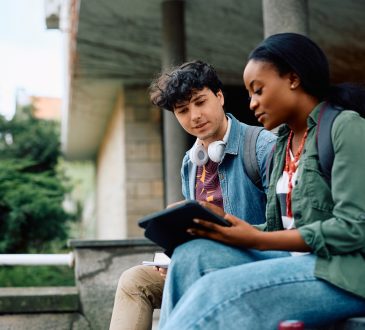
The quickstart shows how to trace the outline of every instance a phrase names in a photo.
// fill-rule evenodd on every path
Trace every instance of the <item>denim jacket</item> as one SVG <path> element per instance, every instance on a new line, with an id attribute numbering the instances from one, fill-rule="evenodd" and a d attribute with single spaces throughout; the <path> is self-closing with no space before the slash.
<path id="1" fill-rule="evenodd" d="M 308 118 L 308 135 L 299 164 L 297 182 L 292 192 L 292 206 L 296 227 L 303 238 L 317 256 L 315 275 L 341 288 L 365 298 L 365 157 L 365 120 L 353 111 L 344 111 L 338 115 L 333 125 L 331 133 L 335 157 L 333 162 L 330 187 L 322 174 L 319 166 L 316 142 L 316 129 L 321 103 L 312 112 Z M 288 127 L 283 127 L 279 132 L 274 158 L 274 165 L 270 180 L 267 207 L 267 223 L 259 228 L 271 231 L 283 229 L 281 220 L 279 203 L 276 197 L 276 184 L 282 173 L 284 165 L 285 151 L 289 131 Z"/>
<path id="2" fill-rule="evenodd" d="M 232 121 L 228 139 L 223 158 L 218 167 L 219 179 L 223 197 L 223 205 L 225 211 L 247 221 L 252 224 L 262 224 L 265 220 L 266 195 L 254 185 L 248 176 L 244 168 L 243 159 L 243 150 L 245 134 L 247 125 L 240 122 L 230 114 L 226 114 Z M 256 154 L 265 191 L 267 187 L 266 176 L 266 160 L 273 147 L 276 138 L 273 134 L 264 130 L 259 133 L 256 145 Z M 182 192 L 185 199 L 195 199 L 195 187 L 197 166 L 191 162 L 188 151 L 184 157 L 181 170 L 182 184 Z"/>

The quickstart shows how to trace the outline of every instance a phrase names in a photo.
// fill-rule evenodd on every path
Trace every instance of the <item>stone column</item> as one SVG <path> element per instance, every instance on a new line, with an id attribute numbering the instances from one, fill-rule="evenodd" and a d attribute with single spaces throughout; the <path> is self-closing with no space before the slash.
<path id="1" fill-rule="evenodd" d="M 265 38 L 273 34 L 285 32 L 293 32 L 308 35 L 309 30 L 308 19 L 308 7 L 307 0 L 262 0 L 263 10 L 263 14 L 264 36 Z M 277 133 L 280 127 L 280 126 L 272 130 L 273 133 Z"/>
<path id="2" fill-rule="evenodd" d="M 180 173 L 181 163 L 188 146 L 188 136 L 178 123 L 173 113 L 163 110 L 163 134 L 164 178 L 165 205 L 182 199 Z M 164 69 L 183 63 L 185 60 L 185 33 L 184 10 L 184 0 L 166 0 L 162 2 L 162 43 L 163 47 L 162 56 L 162 65 Z"/>
<path id="3" fill-rule="evenodd" d="M 265 38 L 273 34 L 285 32 L 293 32 L 308 35 L 309 30 L 308 21 L 308 7 L 307 0 L 262 0 L 263 8 L 263 13 L 264 35 Z"/>

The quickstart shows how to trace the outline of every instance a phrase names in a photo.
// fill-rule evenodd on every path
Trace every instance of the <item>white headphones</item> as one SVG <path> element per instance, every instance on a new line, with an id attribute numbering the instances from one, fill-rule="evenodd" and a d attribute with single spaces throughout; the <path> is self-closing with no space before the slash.
<path id="1" fill-rule="evenodd" d="M 214 162 L 218 163 L 222 160 L 227 142 L 230 130 L 231 124 L 231 120 L 228 116 L 228 123 L 226 132 L 222 140 L 215 141 L 209 144 L 207 152 L 201 141 L 197 139 L 194 145 L 189 152 L 189 156 L 191 161 L 198 166 L 205 165 L 209 159 Z"/>

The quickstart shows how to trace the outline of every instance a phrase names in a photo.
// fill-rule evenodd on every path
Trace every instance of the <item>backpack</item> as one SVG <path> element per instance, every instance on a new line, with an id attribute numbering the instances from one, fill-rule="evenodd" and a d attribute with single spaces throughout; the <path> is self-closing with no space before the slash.
<path id="1" fill-rule="evenodd" d="M 319 113 L 316 134 L 316 142 L 318 153 L 319 163 L 322 173 L 330 187 L 331 181 L 331 172 L 334 159 L 334 152 L 331 135 L 332 126 L 334 121 L 343 108 L 336 106 L 334 106 L 326 102 L 322 106 Z M 256 143 L 258 136 L 263 128 L 255 126 L 248 126 L 246 132 L 244 147 L 243 160 L 245 168 L 249 177 L 254 184 L 261 190 L 263 189 L 259 166 L 256 155 Z M 269 180 L 273 165 L 273 156 L 275 149 L 275 144 L 267 158 L 266 171 L 267 180 Z"/>
<path id="2" fill-rule="evenodd" d="M 264 128 L 257 126 L 246 126 L 243 155 L 243 159 L 244 167 L 246 171 L 248 176 L 257 188 L 263 191 L 263 186 L 258 161 L 256 155 L 256 144 L 258 136 Z"/>
<path id="3" fill-rule="evenodd" d="M 331 135 L 332 128 L 334 120 L 343 109 L 343 108 L 332 105 L 326 102 L 322 106 L 319 113 L 317 126 L 316 137 L 316 142 L 318 153 L 320 167 L 323 174 L 329 186 L 331 186 L 331 172 L 334 159 L 334 152 Z"/>

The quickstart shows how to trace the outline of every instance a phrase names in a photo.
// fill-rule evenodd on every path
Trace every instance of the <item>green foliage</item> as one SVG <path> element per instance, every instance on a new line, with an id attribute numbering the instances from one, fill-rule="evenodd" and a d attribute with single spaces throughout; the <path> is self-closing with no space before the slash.
<path id="1" fill-rule="evenodd" d="M 56 240 L 61 247 L 67 238 L 68 222 L 72 219 L 72 215 L 68 214 L 62 206 L 65 194 L 70 190 L 65 183 L 66 178 L 55 168 L 60 154 L 59 131 L 57 123 L 34 118 L 30 108 L 25 108 L 9 122 L 0 116 L 0 253 L 12 253 L 43 252 L 49 250 L 51 245 L 54 245 Z"/>
<path id="2" fill-rule="evenodd" d="M 4 266 L 0 268 L 0 279 L 1 287 L 26 287 L 30 286 L 34 287 L 51 286 L 75 286 L 74 269 L 70 268 L 66 266 Z"/>
<path id="3" fill-rule="evenodd" d="M 57 122 L 51 121 L 41 120 L 33 117 L 31 107 L 25 107 L 18 111 L 12 120 L 8 121 L 0 115 L 0 159 L 26 159 L 34 162 L 32 171 L 54 170 L 60 155 L 59 126 Z"/>

